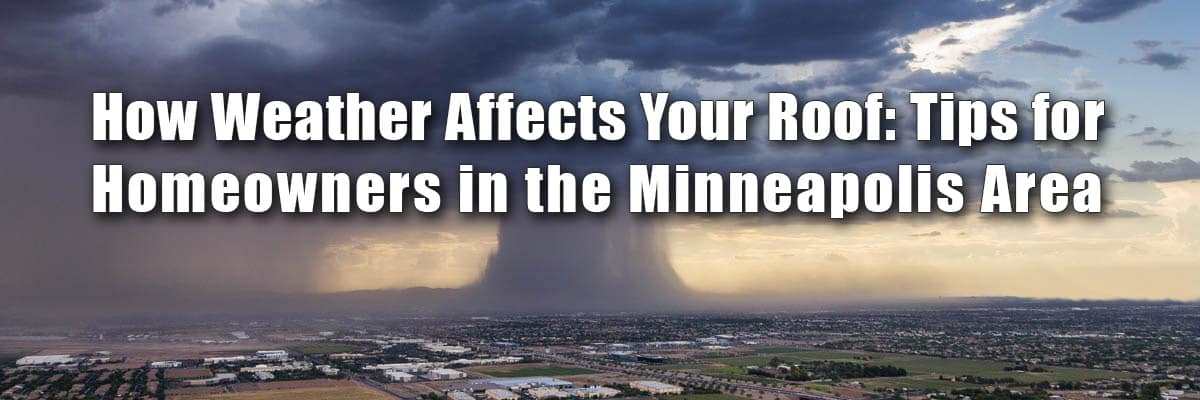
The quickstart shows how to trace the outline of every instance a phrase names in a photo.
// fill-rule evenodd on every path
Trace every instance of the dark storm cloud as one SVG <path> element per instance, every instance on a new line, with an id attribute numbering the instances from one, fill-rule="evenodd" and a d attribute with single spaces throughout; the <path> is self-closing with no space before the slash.
<path id="1" fill-rule="evenodd" d="M 440 102 L 449 90 L 504 90 L 539 99 L 573 98 L 585 93 L 624 100 L 631 108 L 637 91 L 668 89 L 679 98 L 698 98 L 696 86 L 665 87 L 659 73 L 676 70 L 699 79 L 733 81 L 751 77 L 728 67 L 824 60 L 838 61 L 834 72 L 806 80 L 762 85 L 800 93 L 830 91 L 860 94 L 882 88 L 963 91 L 1028 88 L 1025 82 L 968 71 L 944 74 L 906 71 L 910 54 L 894 54 L 898 37 L 921 29 L 1029 10 L 1036 2 L 982 1 L 849 2 L 703 1 L 684 7 L 664 2 L 550 2 L 520 1 L 320 2 L 255 4 L 236 18 L 237 31 L 191 36 L 184 30 L 147 27 L 198 12 L 224 13 L 240 2 L 112 3 L 84 2 L 0 2 L 0 102 L 6 137 L 18 145 L 0 147 L 0 185 L 16 188 L 0 206 L 7 227 L 0 248 L 8 256 L 0 289 L 27 305 L 55 292 L 62 302 L 152 302 L 165 297 L 259 290 L 291 292 L 308 290 L 321 246 L 375 224 L 397 223 L 395 219 L 298 219 L 249 217 L 180 219 L 99 218 L 89 213 L 91 163 L 124 162 L 134 168 L 216 171 L 447 169 L 465 161 L 513 170 L 544 162 L 557 162 L 581 169 L 620 169 L 626 162 L 682 162 L 713 170 L 888 170 L 900 162 L 928 162 L 975 171 L 985 162 L 1009 162 L 1029 170 L 1096 170 L 1091 153 L 1070 148 L 1049 150 L 1030 145 L 972 152 L 912 146 L 828 146 L 818 153 L 747 143 L 721 147 L 666 143 L 652 146 L 634 140 L 608 147 L 545 143 L 516 146 L 370 146 L 222 146 L 198 142 L 195 147 L 143 146 L 98 147 L 86 140 L 91 91 L 124 90 L 129 97 L 202 98 L 210 91 L 261 91 L 274 98 L 318 98 L 346 91 L 361 91 L 373 98 L 430 98 Z M 528 261 L 593 267 L 561 279 L 574 285 L 590 273 L 621 272 L 626 264 L 652 265 L 647 291 L 678 284 L 662 267 L 665 249 L 628 244 L 629 232 L 655 239 L 655 228 L 621 220 L 608 223 L 565 223 L 542 232 L 520 221 L 501 228 L 502 242 L 492 264 L 531 268 L 515 274 L 541 285 Z M 545 249 L 548 231 L 558 238 L 577 232 L 594 246 L 530 256 Z M 573 261 L 571 255 L 604 256 L 596 248 L 623 249 L 618 259 Z M 628 61 L 634 70 L 613 72 L 602 60 Z M 515 281 L 492 277 L 498 288 Z M 635 120 L 631 137 L 642 129 Z"/>
<path id="2" fill-rule="evenodd" d="M 1062 45 L 1039 40 L 1030 40 L 1028 42 L 1010 47 L 1010 51 L 1029 53 L 1061 56 L 1071 58 L 1079 58 L 1085 55 L 1084 51 Z"/>
<path id="3" fill-rule="evenodd" d="M 159 16 L 165 15 L 170 13 L 195 7 L 201 8 L 214 9 L 217 0 L 167 0 L 153 7 L 151 11 L 154 15 Z"/>
<path id="4" fill-rule="evenodd" d="M 893 54 L 888 56 L 871 60 L 847 62 L 827 74 L 798 81 L 770 83 L 761 85 L 756 88 L 759 92 L 789 92 L 803 94 L 814 90 L 832 88 L 844 88 L 849 92 L 867 92 L 879 89 L 874 86 L 887 79 L 894 74 L 902 74 L 907 73 L 907 62 L 913 58 L 911 54 Z"/>
<path id="5" fill-rule="evenodd" d="M 709 67 L 691 66 L 680 68 L 680 72 L 693 78 L 701 80 L 714 81 L 742 81 L 756 79 L 761 75 L 755 73 L 745 73 L 727 69 L 718 69 Z"/>
<path id="6" fill-rule="evenodd" d="M 1117 171 L 1117 175 L 1126 181 L 1135 182 L 1151 181 L 1158 182 L 1167 182 L 1200 179 L 1200 163 L 1190 158 L 1180 157 L 1168 162 L 1146 161 L 1136 161 L 1130 165 L 1129 169 Z"/>
<path id="7" fill-rule="evenodd" d="M 581 43 L 579 53 L 584 60 L 615 59 L 631 61 L 636 67 L 654 69 L 686 65 L 729 66 L 740 63 L 757 64 L 775 64 L 822 60 L 840 60 L 884 57 L 897 46 L 895 37 L 952 21 L 965 21 L 999 16 L 1028 10 L 1040 2 L 1030 1 L 1009 2 L 991 1 L 964 2 L 922 1 L 911 2 L 839 1 L 799 2 L 780 0 L 747 2 L 731 0 L 707 0 L 692 2 L 682 9 L 675 1 L 620 1 L 610 7 L 605 21 L 586 42 Z"/>
<path id="8" fill-rule="evenodd" d="M 1115 19 L 1127 13 L 1157 2 L 1159 0 L 1076 0 L 1072 6 L 1061 14 L 1062 17 L 1083 23 L 1090 23 L 1106 21 Z"/>
<path id="9" fill-rule="evenodd" d="M 0 2 L 0 23 L 7 27 L 14 25 L 53 24 L 73 16 L 90 14 L 103 8 L 105 2 L 98 0 L 63 0 L 65 1 L 9 2 Z"/>

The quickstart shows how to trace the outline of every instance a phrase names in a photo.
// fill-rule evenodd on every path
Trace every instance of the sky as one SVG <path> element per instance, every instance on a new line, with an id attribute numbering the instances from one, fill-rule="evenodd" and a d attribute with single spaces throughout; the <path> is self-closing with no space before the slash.
<path id="1" fill-rule="evenodd" d="M 611 1 L 598 2 L 482 1 L 351 2 L 218 0 L 129 1 L 79 0 L 47 3 L 3 3 L 0 8 L 0 185 L 6 190 L 0 203 L 0 302 L 12 310 L 33 305 L 129 311 L 148 304 L 258 293 L 301 295 L 412 288 L 481 288 L 485 296 L 593 297 L 595 302 L 679 292 L 768 298 L 792 302 L 958 296 L 1017 296 L 1086 299 L 1199 299 L 1200 290 L 1200 130 L 1194 127 L 1200 30 L 1192 21 L 1200 4 L 1184 0 L 846 1 Z M 1109 113 L 1100 143 L 1035 144 L 1030 141 L 965 150 L 942 146 L 768 145 L 760 140 L 723 146 L 638 142 L 598 147 L 548 143 L 413 147 L 400 144 L 290 146 L 156 143 L 112 146 L 90 142 L 90 93 L 119 90 L 131 98 L 204 98 L 216 91 L 257 91 L 277 98 L 306 100 L 356 90 L 373 99 L 443 98 L 451 91 L 514 91 L 520 99 L 572 99 L 585 94 L 637 104 L 638 91 L 668 91 L 681 98 L 764 98 L 769 91 L 787 91 L 808 99 L 854 99 L 876 90 L 900 99 L 907 91 L 951 90 L 966 98 L 1027 100 L 1044 90 L 1061 99 L 1105 99 Z M 136 169 L 250 172 L 312 170 L 379 171 L 419 169 L 450 173 L 462 162 L 513 172 L 532 164 L 559 163 L 581 170 L 617 171 L 632 162 L 689 163 L 712 171 L 886 171 L 901 163 L 924 163 L 976 177 L 989 162 L 1024 171 L 1099 172 L 1105 177 L 1105 214 L 1098 216 L 1033 215 L 997 217 L 968 212 L 958 215 L 870 217 L 839 221 L 795 215 L 675 216 L 636 221 L 620 215 L 550 221 L 525 216 L 483 217 L 458 215 L 316 216 L 98 216 L 90 213 L 90 165 L 119 162 Z"/>

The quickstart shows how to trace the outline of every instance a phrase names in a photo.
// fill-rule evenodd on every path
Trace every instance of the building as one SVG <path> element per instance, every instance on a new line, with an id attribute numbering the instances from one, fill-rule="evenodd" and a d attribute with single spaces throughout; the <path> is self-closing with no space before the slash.
<path id="1" fill-rule="evenodd" d="M 655 381 L 634 381 L 630 382 L 630 386 L 636 389 L 644 391 L 654 395 L 682 394 L 683 388 L 678 386 Z"/>
<path id="2" fill-rule="evenodd" d="M 366 356 L 365 354 L 357 353 L 338 353 L 334 354 L 330 354 L 327 358 L 334 360 L 350 360 L 354 359 L 365 358 Z"/>
<path id="3" fill-rule="evenodd" d="M 184 383 L 189 386 L 203 386 L 212 385 L 231 382 L 235 382 L 237 375 L 233 373 L 219 373 L 211 378 L 203 379 L 186 380 Z"/>
<path id="4" fill-rule="evenodd" d="M 418 363 L 404 363 L 384 364 L 370 365 L 363 368 L 366 370 L 397 371 L 411 373 L 416 373 L 444 367 L 447 363 L 429 362 L 422 362 Z"/>
<path id="5" fill-rule="evenodd" d="M 473 396 L 461 391 L 452 391 L 446 394 L 449 400 L 477 400 Z"/>
<path id="6" fill-rule="evenodd" d="M 566 389 L 567 392 L 579 398 L 593 399 L 608 398 L 616 397 L 622 393 L 619 390 L 602 386 L 590 386 L 585 388 L 570 389 Z"/>
<path id="7" fill-rule="evenodd" d="M 460 359 L 449 362 L 449 365 L 460 366 L 498 365 L 499 364 L 510 364 L 522 362 L 524 360 L 522 357 L 506 356 L 504 357 L 478 359 Z"/>
<path id="8" fill-rule="evenodd" d="M 340 373 L 340 369 L 333 367 L 330 365 L 317 365 L 315 368 L 327 376 L 336 376 Z"/>
<path id="9" fill-rule="evenodd" d="M 261 350 L 255 352 L 255 357 L 259 359 L 270 360 L 280 360 L 288 358 L 288 353 L 284 350 Z"/>
<path id="10" fill-rule="evenodd" d="M 427 378 L 431 380 L 442 380 L 463 379 L 467 377 L 466 373 L 461 371 L 450 369 L 438 368 L 440 369 L 433 369 L 428 373 Z"/>
<path id="11" fill-rule="evenodd" d="M 630 362 L 637 361 L 637 356 L 634 352 L 630 351 L 612 351 L 608 353 L 608 358 L 619 361 L 626 361 Z"/>
<path id="12" fill-rule="evenodd" d="M 442 343 L 422 343 L 418 346 L 423 350 L 437 353 L 450 354 L 464 354 L 470 352 L 470 348 L 461 346 L 449 345 Z"/>
<path id="13" fill-rule="evenodd" d="M 648 363 L 663 363 L 667 360 L 663 356 L 643 354 L 636 355 L 636 360 L 641 362 Z"/>
<path id="14" fill-rule="evenodd" d="M 276 378 L 275 377 L 273 373 L 264 371 L 259 371 L 261 372 L 255 372 L 254 374 L 256 379 L 260 381 L 272 380 Z"/>
<path id="15" fill-rule="evenodd" d="M 232 356 L 228 357 L 214 357 L 206 358 L 202 361 L 207 365 L 220 364 L 234 363 L 247 361 L 249 357 L 243 356 Z"/>
<path id="16" fill-rule="evenodd" d="M 177 368 L 182 367 L 182 362 L 178 361 L 156 361 L 149 364 L 149 368 Z"/>
<path id="17" fill-rule="evenodd" d="M 47 355 L 45 356 L 28 356 L 20 358 L 16 362 L 16 366 L 21 367 L 50 366 L 76 363 L 79 360 L 68 355 Z"/>
<path id="18" fill-rule="evenodd" d="M 560 389 L 551 387 L 535 387 L 527 390 L 526 394 L 538 400 L 553 399 L 563 399 L 571 397 L 569 393 Z"/>
<path id="19" fill-rule="evenodd" d="M 244 367 L 240 369 L 240 372 L 254 373 L 259 372 L 276 372 L 285 371 L 310 370 L 314 368 L 312 362 L 302 361 L 291 362 L 271 365 L 261 364 L 251 367 Z"/>
<path id="20" fill-rule="evenodd" d="M 412 382 L 417 378 L 413 375 L 405 372 L 395 371 L 385 371 L 384 375 L 389 381 L 394 382 L 401 382 L 403 383 Z"/>
<path id="21" fill-rule="evenodd" d="M 522 378 L 503 378 L 487 380 L 482 382 L 489 383 L 514 390 L 521 390 L 536 387 L 566 388 L 574 385 L 570 382 L 548 377 L 524 377 Z"/>
<path id="22" fill-rule="evenodd" d="M 511 391 L 504 389 L 487 389 L 485 392 L 486 397 L 491 400 L 520 400 L 521 398 L 519 395 Z"/>

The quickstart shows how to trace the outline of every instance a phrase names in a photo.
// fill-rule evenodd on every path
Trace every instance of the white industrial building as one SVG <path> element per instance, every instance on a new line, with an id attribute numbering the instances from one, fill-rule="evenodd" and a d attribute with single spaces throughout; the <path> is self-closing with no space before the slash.
<path id="1" fill-rule="evenodd" d="M 230 356 L 228 357 L 212 357 L 203 359 L 204 364 L 208 365 L 234 363 L 247 361 L 249 357 L 243 356 Z"/>
<path id="2" fill-rule="evenodd" d="M 551 387 L 535 387 L 527 390 L 526 394 L 538 400 L 555 399 L 563 399 L 571 397 L 569 393 L 560 389 Z"/>
<path id="3" fill-rule="evenodd" d="M 564 388 L 574 386 L 571 382 L 549 377 L 523 377 L 521 378 L 504 378 L 492 379 L 479 382 L 489 383 L 515 390 L 522 390 L 534 387 L 549 387 Z"/>
<path id="4" fill-rule="evenodd" d="M 47 355 L 45 356 L 28 356 L 20 358 L 16 362 L 17 367 L 47 366 L 50 366 L 75 363 L 79 360 L 68 355 Z"/>
<path id="5" fill-rule="evenodd" d="M 590 386 L 584 388 L 566 389 L 567 392 L 577 397 L 582 398 L 590 399 L 609 398 L 616 397 L 622 393 L 619 390 L 602 386 Z"/>
<path id="6" fill-rule="evenodd" d="M 240 372 L 254 373 L 259 372 L 276 372 L 285 371 L 310 370 L 314 368 L 312 362 L 302 361 L 291 362 L 271 365 L 261 364 L 251 367 L 244 367 L 240 369 Z"/>
<path id="7" fill-rule="evenodd" d="M 452 391 L 447 394 L 448 400 L 477 400 L 473 396 L 461 391 Z"/>
<path id="8" fill-rule="evenodd" d="M 327 358 L 334 360 L 350 360 L 354 359 L 365 358 L 366 356 L 365 354 L 357 353 L 338 353 L 334 354 L 330 354 Z"/>
<path id="9" fill-rule="evenodd" d="M 470 352 L 470 348 L 461 346 L 449 345 L 442 343 L 423 343 L 418 346 L 423 350 L 437 353 L 450 354 L 464 354 Z"/>
<path id="10" fill-rule="evenodd" d="M 419 362 L 417 363 L 404 363 L 382 364 L 370 365 L 363 368 L 366 370 L 397 371 L 411 373 L 416 373 L 441 368 L 447 365 L 446 363 L 436 362 Z"/>
<path id="11" fill-rule="evenodd" d="M 448 364 L 458 366 L 472 366 L 487 365 L 510 364 L 522 362 L 525 358 L 510 356 L 506 356 L 502 357 L 477 359 L 460 359 L 452 361 Z"/>
<path id="12" fill-rule="evenodd" d="M 644 391 L 654 395 L 680 394 L 683 392 L 683 388 L 678 386 L 655 381 L 633 381 L 629 385 L 636 389 Z"/>
<path id="13" fill-rule="evenodd" d="M 189 386 L 204 386 L 232 382 L 236 382 L 237 375 L 233 373 L 217 373 L 214 377 L 205 379 L 197 379 L 184 381 L 185 384 Z"/>
<path id="14" fill-rule="evenodd" d="M 340 373 L 340 369 L 333 367 L 330 365 L 317 365 L 315 368 L 322 373 L 327 376 L 336 376 Z"/>
<path id="15" fill-rule="evenodd" d="M 157 361 L 149 363 L 149 368 L 177 368 L 182 367 L 182 362 L 178 361 Z"/>
<path id="16" fill-rule="evenodd" d="M 394 382 L 400 382 L 404 383 L 413 381 L 417 378 L 413 375 L 405 372 L 395 371 L 385 371 L 384 375 L 389 381 Z"/>
<path id="17" fill-rule="evenodd" d="M 280 360 L 288 358 L 288 353 L 284 350 L 261 350 L 255 352 L 255 357 L 259 359 L 270 360 Z"/>
<path id="18" fill-rule="evenodd" d="M 519 395 L 511 391 L 504 389 L 486 389 L 485 392 L 486 397 L 491 400 L 520 400 L 521 398 Z"/>
<path id="19" fill-rule="evenodd" d="M 439 368 L 441 369 L 433 369 L 428 373 L 427 378 L 431 380 L 444 380 L 463 379 L 467 377 L 467 373 L 458 370 Z"/>

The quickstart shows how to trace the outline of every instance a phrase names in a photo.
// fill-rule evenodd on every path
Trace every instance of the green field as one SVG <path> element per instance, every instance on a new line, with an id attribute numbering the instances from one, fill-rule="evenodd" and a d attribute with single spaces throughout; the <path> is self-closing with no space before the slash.
<path id="1" fill-rule="evenodd" d="M 980 385 L 944 380 L 940 380 L 935 376 L 920 376 L 916 377 L 900 377 L 876 378 L 860 380 L 863 384 L 865 388 L 873 390 L 888 388 L 899 388 L 918 389 L 949 390 L 967 388 L 975 388 L 980 387 Z"/>
<path id="2" fill-rule="evenodd" d="M 792 347 L 763 347 L 761 348 L 755 348 L 754 351 L 757 354 L 771 354 L 792 353 L 797 352 L 799 349 Z"/>
<path id="3" fill-rule="evenodd" d="M 287 346 L 287 349 L 295 352 L 312 355 L 317 354 L 349 353 L 359 351 L 363 348 L 353 345 L 341 343 L 297 343 Z"/>
<path id="4" fill-rule="evenodd" d="M 799 363 L 805 361 L 826 361 L 861 362 L 876 365 L 891 365 L 906 369 L 910 376 L 898 378 L 878 378 L 861 380 L 867 387 L 903 387 L 932 388 L 969 387 L 974 385 L 958 382 L 938 380 L 939 374 L 947 377 L 969 375 L 996 379 L 1011 378 L 1020 383 L 1094 380 L 1099 379 L 1129 377 L 1135 374 L 1123 372 L 1077 368 L 1047 366 L 1048 372 L 1036 373 L 1005 371 L 1005 367 L 1013 365 L 1012 363 L 983 360 L 953 359 L 899 354 L 808 349 L 792 349 L 790 353 L 781 348 L 765 348 L 756 351 L 762 355 L 705 359 L 713 364 L 695 366 L 694 370 L 714 376 L 752 380 L 765 379 L 748 375 L 744 367 L 767 365 L 771 359 L 777 357 L 791 363 Z"/>
<path id="5" fill-rule="evenodd" d="M 544 376 L 557 376 L 580 375 L 597 373 L 597 371 L 583 368 L 570 367 L 554 365 L 540 365 L 536 366 L 522 367 L 513 369 L 509 368 L 475 368 L 473 371 L 497 377 L 506 378 Z"/>

